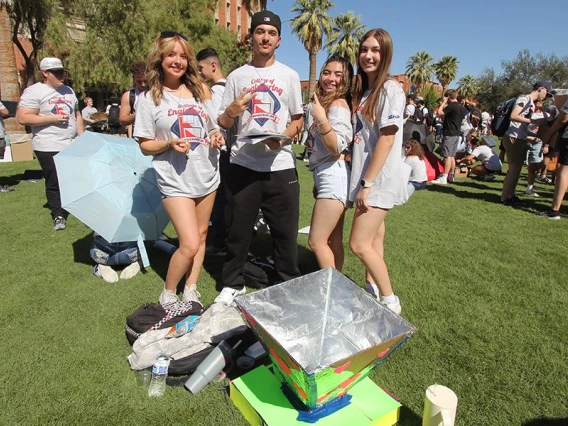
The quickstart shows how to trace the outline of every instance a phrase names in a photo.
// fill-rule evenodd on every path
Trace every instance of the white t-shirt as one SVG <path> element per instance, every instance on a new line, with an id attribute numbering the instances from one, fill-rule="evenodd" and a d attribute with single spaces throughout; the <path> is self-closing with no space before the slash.
<path id="1" fill-rule="evenodd" d="M 427 171 L 425 161 L 420 159 L 417 155 L 413 155 L 405 157 L 404 162 L 410 166 L 411 170 L 409 180 L 409 182 L 414 182 L 418 183 L 427 182 L 428 177 L 427 176 Z"/>
<path id="2" fill-rule="evenodd" d="M 5 137 L 5 129 L 4 122 L 2 116 L 0 116 L 0 139 Z M 5 108 L 1 101 L 0 103 L 0 110 Z"/>
<path id="3" fill-rule="evenodd" d="M 414 116 L 416 112 L 416 106 L 413 104 L 408 104 L 405 106 L 404 113 L 404 122 L 406 122 L 406 120 Z"/>
<path id="4" fill-rule="evenodd" d="M 155 106 L 151 98 L 150 91 L 140 95 L 137 106 L 134 130 L 134 137 L 162 140 L 173 139 L 187 139 L 191 147 L 187 155 L 170 149 L 153 157 L 153 166 L 156 171 L 158 186 L 163 194 L 170 197 L 177 196 L 196 198 L 209 194 L 217 189 L 220 179 L 218 167 L 218 161 L 219 153 L 218 149 L 210 147 L 209 131 L 219 128 L 214 119 L 215 115 L 210 99 L 201 103 L 192 98 L 180 98 L 181 108 L 178 108 L 178 99 L 171 99 L 167 96 L 162 96 L 160 105 Z"/>
<path id="5" fill-rule="evenodd" d="M 98 112 L 98 110 L 94 107 L 88 107 L 88 106 L 84 108 L 81 113 L 84 120 L 85 119 L 89 119 L 91 115 Z"/>
<path id="6" fill-rule="evenodd" d="M 515 138 L 524 140 L 527 136 L 528 123 L 522 123 L 511 120 L 510 125 L 506 133 L 508 135 Z M 522 95 L 517 98 L 514 105 L 523 105 L 522 111 L 519 113 L 523 117 L 530 117 L 534 109 L 534 104 L 530 96 L 526 95 Z"/>
<path id="7" fill-rule="evenodd" d="M 360 188 L 360 182 L 366 171 L 380 136 L 380 129 L 394 124 L 397 128 L 394 143 L 387 158 L 370 191 L 367 201 L 370 206 L 379 207 L 389 209 L 397 205 L 403 204 L 408 197 L 406 190 L 407 182 L 403 179 L 401 155 L 403 140 L 403 116 L 405 105 L 405 95 L 402 88 L 398 82 L 389 79 L 384 84 L 380 94 L 374 124 L 366 119 L 362 113 L 363 106 L 371 90 L 364 93 L 361 103 L 356 112 L 354 119 L 354 141 L 352 157 L 352 167 L 349 197 L 350 201 L 354 201 Z"/>
<path id="8" fill-rule="evenodd" d="M 351 114 L 349 109 L 338 106 L 330 106 L 327 114 L 327 118 L 336 135 L 337 149 L 340 153 L 347 148 L 348 144 L 352 141 L 353 135 L 353 128 L 351 122 Z M 309 161 L 310 170 L 314 170 L 316 166 L 329 160 L 333 156 L 327 149 L 320 134 L 318 127 L 312 117 L 313 122 L 309 130 L 311 138 L 309 147 L 311 154 Z"/>
<path id="9" fill-rule="evenodd" d="M 76 112 L 78 109 L 78 101 L 74 92 L 70 87 L 63 85 L 56 89 L 53 88 L 44 83 L 37 83 L 25 89 L 20 99 L 19 106 L 34 109 L 38 109 L 38 115 L 45 116 L 58 114 L 69 114 L 69 119 L 66 123 L 58 124 L 50 124 L 38 126 L 31 126 L 33 135 L 32 142 L 32 149 L 36 151 L 45 152 L 59 152 L 71 143 L 77 135 L 77 129 Z"/>
<path id="10" fill-rule="evenodd" d="M 217 112 L 219 111 L 223 97 L 225 89 L 225 86 L 218 83 L 225 83 L 226 85 L 226 79 L 221 79 L 216 83 L 211 86 L 212 101 L 214 110 Z"/>
<path id="11" fill-rule="evenodd" d="M 474 149 L 472 153 L 483 165 L 487 170 L 494 171 L 500 171 L 502 165 L 497 154 L 489 147 L 485 145 L 479 145 Z"/>
<path id="12" fill-rule="evenodd" d="M 247 134 L 253 130 L 282 134 L 287 127 L 291 116 L 303 114 L 300 80 L 298 73 L 280 62 L 276 61 L 270 66 L 265 68 L 256 68 L 250 64 L 240 67 L 231 73 L 227 78 L 222 104 L 218 114 L 221 115 L 234 99 L 241 95 L 245 88 L 254 88 L 255 97 L 250 101 L 249 106 L 239 117 L 237 134 Z M 277 171 L 295 168 L 295 156 L 289 144 L 275 151 L 271 150 L 264 142 L 252 144 L 245 142 L 240 138 L 236 138 L 231 149 L 231 162 L 258 172 Z"/>

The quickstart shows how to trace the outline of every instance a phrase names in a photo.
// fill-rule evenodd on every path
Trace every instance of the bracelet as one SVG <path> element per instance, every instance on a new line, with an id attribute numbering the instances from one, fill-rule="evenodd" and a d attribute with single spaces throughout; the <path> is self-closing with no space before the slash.
<path id="1" fill-rule="evenodd" d="M 323 133 L 320 132 L 320 136 L 323 136 L 328 134 L 333 130 L 331 126 L 330 127 L 330 128 L 327 132 Z"/>
<path id="2" fill-rule="evenodd" d="M 235 117 L 230 116 L 230 115 L 226 109 L 225 112 L 225 113 L 229 119 L 233 120 Z"/>
<path id="3" fill-rule="evenodd" d="M 327 120 L 321 122 L 318 122 L 317 127 L 318 125 L 318 127 L 324 124 L 329 123 L 329 121 Z"/>

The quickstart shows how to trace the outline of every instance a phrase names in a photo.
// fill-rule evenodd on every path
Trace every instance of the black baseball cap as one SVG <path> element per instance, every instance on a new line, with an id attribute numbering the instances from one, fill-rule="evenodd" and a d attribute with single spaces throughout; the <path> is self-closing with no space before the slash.
<path id="1" fill-rule="evenodd" d="M 253 15 L 251 21 L 251 26 L 250 33 L 254 32 L 255 28 L 260 25 L 264 25 L 264 24 L 273 26 L 277 29 L 279 36 L 281 33 L 281 22 L 280 17 L 272 12 L 267 10 L 262 11 L 258 12 Z"/>
<path id="2" fill-rule="evenodd" d="M 547 81 L 538 81 L 534 84 L 533 88 L 536 89 L 543 87 L 548 91 L 546 92 L 551 92 L 552 90 L 551 83 Z"/>

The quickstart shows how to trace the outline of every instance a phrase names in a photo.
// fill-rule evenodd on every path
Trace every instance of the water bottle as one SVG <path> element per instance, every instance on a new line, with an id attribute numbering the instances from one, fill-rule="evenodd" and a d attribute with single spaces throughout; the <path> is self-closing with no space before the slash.
<path id="1" fill-rule="evenodd" d="M 163 395 L 165 391 L 166 385 L 166 381 L 168 374 L 168 370 L 170 362 L 170 358 L 165 355 L 159 355 L 155 360 L 152 369 L 152 376 L 149 388 L 148 389 L 148 395 L 151 397 L 158 397 Z"/>

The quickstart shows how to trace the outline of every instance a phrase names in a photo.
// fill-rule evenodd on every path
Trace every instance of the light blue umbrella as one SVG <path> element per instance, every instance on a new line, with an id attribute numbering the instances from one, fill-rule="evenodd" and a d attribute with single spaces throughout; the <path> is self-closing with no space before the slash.
<path id="1" fill-rule="evenodd" d="M 137 241 L 144 266 L 149 266 L 149 261 L 143 244 L 143 240 L 158 240 L 170 219 L 163 207 L 160 191 L 157 186 L 155 172 L 151 164 L 151 157 L 143 155 L 137 142 L 132 139 L 91 132 L 87 131 L 54 157 L 58 175 L 61 197 L 62 207 L 109 242 L 120 242 Z"/>

